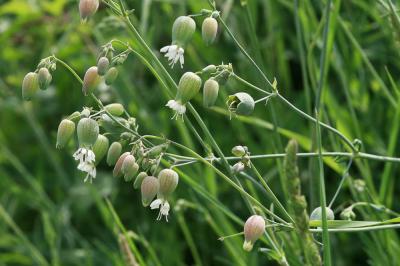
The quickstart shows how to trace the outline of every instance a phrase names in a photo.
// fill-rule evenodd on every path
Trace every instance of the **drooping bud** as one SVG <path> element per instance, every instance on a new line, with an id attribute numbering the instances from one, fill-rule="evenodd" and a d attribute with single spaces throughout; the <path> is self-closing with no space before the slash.
<path id="1" fill-rule="evenodd" d="M 28 72 L 30 73 L 26 74 L 23 80 L 22 85 L 22 98 L 26 101 L 27 101 L 31 100 L 34 95 L 35 94 L 39 87 L 38 81 L 38 77 L 37 73 L 32 72 Z"/>
<path id="2" fill-rule="evenodd" d="M 241 115 L 249 115 L 253 112 L 255 105 L 255 101 L 249 94 L 242 92 L 229 96 L 228 99 L 227 103 L 229 110 L 230 111 L 236 114 Z"/>
<path id="3" fill-rule="evenodd" d="M 106 72 L 105 77 L 105 84 L 107 85 L 111 85 L 116 79 L 118 75 L 118 69 L 116 67 L 112 67 Z"/>
<path id="4" fill-rule="evenodd" d="M 86 19 L 94 14 L 97 10 L 99 6 L 99 0 L 80 0 L 79 4 L 79 8 L 80 16 L 82 21 L 86 21 Z"/>
<path id="5" fill-rule="evenodd" d="M 204 84 L 203 91 L 203 103 L 205 107 L 210 107 L 214 105 L 217 99 L 219 90 L 219 86 L 218 82 L 211 78 L 212 79 L 208 79 Z"/>
<path id="6" fill-rule="evenodd" d="M 120 177 L 122 174 L 122 167 L 124 160 L 130 154 L 129 152 L 125 152 L 120 156 L 115 165 L 113 171 L 113 177 Z"/>
<path id="7" fill-rule="evenodd" d="M 95 155 L 95 164 L 97 165 L 103 158 L 107 152 L 109 148 L 109 142 L 108 138 L 103 135 L 100 134 L 94 144 L 92 149 Z"/>
<path id="8" fill-rule="evenodd" d="M 96 141 L 98 137 L 99 133 L 99 127 L 96 121 L 90 118 L 83 118 L 78 122 L 77 129 L 78 140 L 81 147 L 92 147 Z"/>
<path id="9" fill-rule="evenodd" d="M 118 159 L 121 154 L 122 149 L 122 145 L 118 142 L 113 142 L 110 146 L 107 155 L 107 164 L 110 166 L 115 165 Z"/>
<path id="10" fill-rule="evenodd" d="M 210 65 L 206 66 L 206 67 L 202 69 L 202 73 L 206 75 L 209 75 L 216 72 L 217 71 L 217 67 L 214 65 Z"/>
<path id="11" fill-rule="evenodd" d="M 142 181 L 145 180 L 143 179 L 149 175 L 145 172 L 140 172 L 137 176 L 135 180 L 133 185 L 134 189 L 137 189 L 141 187 Z"/>
<path id="12" fill-rule="evenodd" d="M 101 80 L 99 75 L 98 74 L 98 68 L 95 66 L 91 66 L 86 72 L 84 77 L 82 91 L 85 96 L 93 92 L 94 89 L 96 88 L 100 81 Z"/>
<path id="13" fill-rule="evenodd" d="M 122 104 L 116 103 L 111 103 L 113 104 L 109 104 L 104 107 L 108 112 L 115 116 L 121 116 L 124 112 L 124 108 Z"/>
<path id="14" fill-rule="evenodd" d="M 131 181 L 136 174 L 139 168 L 139 165 L 137 164 L 135 159 L 133 155 L 129 154 L 130 155 L 126 156 L 123 162 L 121 170 L 124 175 L 124 178 L 126 182 L 127 182 Z"/>
<path id="15" fill-rule="evenodd" d="M 159 190 L 159 197 L 165 199 L 175 190 L 178 184 L 179 178 L 178 174 L 175 171 L 171 169 L 162 169 L 158 175 L 159 185 L 160 185 Z"/>
<path id="16" fill-rule="evenodd" d="M 47 68 L 46 68 L 43 67 L 39 69 L 38 74 L 38 80 L 39 88 L 42 90 L 46 90 L 50 83 L 52 79 L 52 76 Z"/>
<path id="17" fill-rule="evenodd" d="M 151 149 L 144 154 L 147 156 L 152 157 L 156 157 L 166 150 L 168 146 L 168 145 L 166 142 L 165 144 L 161 144 L 153 147 Z"/>
<path id="18" fill-rule="evenodd" d="M 203 22 L 202 27 L 202 37 L 204 42 L 208 45 L 212 44 L 214 41 L 215 40 L 218 29 L 218 23 L 216 19 L 211 17 L 207 17 Z"/>
<path id="19" fill-rule="evenodd" d="M 109 59 L 106 57 L 100 57 L 97 64 L 97 71 L 98 75 L 102 76 L 105 75 L 109 67 Z"/>
<path id="20" fill-rule="evenodd" d="M 143 180 L 141 186 L 142 203 L 144 207 L 147 207 L 152 201 L 157 194 L 159 189 L 159 182 L 157 178 L 153 176 L 146 176 Z"/>
<path id="21" fill-rule="evenodd" d="M 310 216 L 310 220 L 322 220 L 322 209 L 321 207 L 317 207 L 317 208 L 313 210 Z M 328 207 L 326 207 L 326 216 L 327 220 L 334 220 L 334 212 Z"/>
<path id="22" fill-rule="evenodd" d="M 256 240 L 257 240 L 264 234 L 265 230 L 265 221 L 263 217 L 258 215 L 251 215 L 253 216 L 249 217 L 245 223 L 244 228 L 244 233 L 245 241 L 244 239 L 243 249 L 246 251 L 251 251 Z"/>
<path id="23" fill-rule="evenodd" d="M 194 20 L 190 17 L 188 16 L 180 16 L 174 21 L 172 29 L 172 43 L 181 46 L 185 46 L 187 43 L 192 37 L 194 33 L 196 28 L 196 24 Z"/>
<path id="24" fill-rule="evenodd" d="M 243 146 L 239 146 L 241 145 L 233 147 L 231 153 L 232 151 L 232 154 L 238 157 L 240 157 L 244 156 L 247 152 L 247 147 Z"/>
<path id="25" fill-rule="evenodd" d="M 57 135 L 57 139 L 56 148 L 61 149 L 59 148 L 63 148 L 66 145 L 73 135 L 75 130 L 75 123 L 68 119 L 63 119 L 59 125 L 58 128 Z"/>
<path id="26" fill-rule="evenodd" d="M 244 171 L 245 167 L 245 164 L 244 163 L 240 161 L 240 162 L 235 163 L 232 167 L 232 171 L 235 173 L 239 173 L 243 171 Z"/>

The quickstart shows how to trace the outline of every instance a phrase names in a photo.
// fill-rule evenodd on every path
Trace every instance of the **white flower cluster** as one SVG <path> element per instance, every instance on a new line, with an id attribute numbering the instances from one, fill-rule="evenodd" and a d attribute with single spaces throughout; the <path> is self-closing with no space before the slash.
<path id="1" fill-rule="evenodd" d="M 73 155 L 73 156 L 75 160 L 79 160 L 79 165 L 78 163 L 77 169 L 83 172 L 86 172 L 87 174 L 84 180 L 85 183 L 88 179 L 92 184 L 92 181 L 96 176 L 95 155 L 92 150 L 84 148 L 79 148 Z"/>
<path id="2" fill-rule="evenodd" d="M 184 50 L 183 48 L 176 45 L 171 45 L 161 48 L 160 51 L 161 53 L 165 53 L 165 58 L 166 56 L 169 62 L 169 66 L 170 65 L 172 69 L 179 59 L 179 62 L 182 68 L 183 68 L 184 60 Z"/>

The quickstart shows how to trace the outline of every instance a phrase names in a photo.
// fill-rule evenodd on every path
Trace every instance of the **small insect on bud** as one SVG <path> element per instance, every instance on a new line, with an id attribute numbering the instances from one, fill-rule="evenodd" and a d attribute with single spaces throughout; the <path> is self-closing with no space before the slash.
<path id="1" fill-rule="evenodd" d="M 175 171 L 171 169 L 162 169 L 158 175 L 159 185 L 160 185 L 159 190 L 159 197 L 165 199 L 175 190 L 178 184 L 179 178 L 178 174 Z"/>
<path id="2" fill-rule="evenodd" d="M 126 182 L 127 182 L 131 181 L 136 174 L 139 168 L 139 165 L 137 164 L 135 159 L 133 155 L 129 154 L 130 155 L 126 156 L 123 162 L 121 170 L 124 175 L 124 178 Z"/>
<path id="3" fill-rule="evenodd" d="M 92 147 L 96 141 L 98 137 L 99 133 L 99 127 L 96 121 L 90 118 L 82 118 L 78 123 L 77 127 L 77 131 L 78 139 L 80 147 Z"/>
<path id="4" fill-rule="evenodd" d="M 116 79 L 118 75 L 118 69 L 116 67 L 112 67 L 106 72 L 105 77 L 105 84 L 107 85 L 109 85 L 113 84 Z"/>
<path id="5" fill-rule="evenodd" d="M 142 181 L 145 180 L 143 179 L 149 175 L 145 172 L 140 172 L 137 176 L 135 180 L 133 185 L 134 189 L 137 189 L 141 187 Z"/>
<path id="6" fill-rule="evenodd" d="M 113 142 L 110 146 L 108 150 L 107 157 L 107 164 L 110 166 L 115 165 L 118 159 L 121 154 L 122 149 L 122 145 L 118 142 Z"/>
<path id="7" fill-rule="evenodd" d="M 104 107 L 108 112 L 115 116 L 121 116 L 124 112 L 124 108 L 122 104 L 116 103 L 111 103 L 113 104 L 109 104 Z"/>
<path id="8" fill-rule="evenodd" d="M 244 239 L 243 249 L 246 251 L 251 251 L 255 242 L 256 241 L 264 234 L 265 230 L 265 221 L 263 217 L 258 215 L 251 215 L 253 216 L 249 217 L 245 223 L 244 228 L 244 233 L 245 241 Z"/>
<path id="9" fill-rule="evenodd" d="M 38 71 L 38 80 L 39 88 L 42 90 L 46 90 L 51 82 L 52 78 L 52 77 L 48 69 L 43 67 Z"/>
<path id="10" fill-rule="evenodd" d="M 115 165 L 113 171 L 113 177 L 120 177 L 122 174 L 122 166 L 125 159 L 130 154 L 129 152 L 125 152 L 120 156 Z"/>
<path id="11" fill-rule="evenodd" d="M 75 123 L 68 119 L 63 119 L 59 125 L 58 128 L 57 135 L 57 139 L 56 148 L 61 149 L 59 148 L 63 148 L 66 145 L 73 135 L 75 130 Z"/>
<path id="12" fill-rule="evenodd" d="M 109 142 L 108 138 L 103 135 L 99 134 L 97 139 L 95 143 L 94 144 L 92 149 L 96 159 L 95 162 L 96 165 L 103 159 L 107 152 L 109 148 Z"/>
<path id="13" fill-rule="evenodd" d="M 232 171 L 235 173 L 239 173 L 243 171 L 244 171 L 245 167 L 244 163 L 242 162 L 238 162 L 232 166 Z"/>
<path id="14" fill-rule="evenodd" d="M 218 29 L 218 23 L 216 19 L 211 17 L 207 17 L 203 22 L 202 27 L 202 37 L 204 42 L 208 45 L 212 44 L 214 41 L 215 40 Z"/>
<path id="15" fill-rule="evenodd" d="M 79 8 L 80 16 L 82 21 L 86 21 L 86 19 L 94 14 L 97 10 L 99 6 L 99 0 L 80 0 L 79 4 Z"/>
<path id="16" fill-rule="evenodd" d="M 203 91 L 203 103 L 205 107 L 210 107 L 214 105 L 217 99 L 219 90 L 219 85 L 217 81 L 211 78 L 212 79 L 208 79 L 204 84 Z"/>
<path id="17" fill-rule="evenodd" d="M 157 194 L 159 189 L 159 181 L 156 177 L 152 176 L 146 176 L 143 180 L 141 186 L 142 203 L 144 207 L 145 207 L 149 206 L 152 201 Z"/>
<path id="18" fill-rule="evenodd" d="M 349 207 L 345 209 L 340 213 L 340 218 L 343 220 L 347 220 L 351 221 L 355 219 L 356 217 L 356 215 L 353 210 L 352 207 Z"/>
<path id="19" fill-rule="evenodd" d="M 86 72 L 84 77 L 82 91 L 85 96 L 86 96 L 92 92 L 96 88 L 100 81 L 101 80 L 99 74 L 98 76 L 98 71 L 96 66 L 91 66 Z"/>
<path id="20" fill-rule="evenodd" d="M 241 157 L 245 155 L 247 152 L 247 147 L 243 146 L 239 146 L 241 145 L 233 147 L 231 151 L 233 155 L 238 156 L 236 157 Z"/>
<path id="21" fill-rule="evenodd" d="M 166 105 L 175 111 L 174 117 L 178 118 L 177 117 L 178 115 L 182 115 L 186 112 L 186 108 L 185 104 L 189 101 L 199 92 L 202 82 L 199 76 L 192 72 L 185 72 L 179 81 L 177 94 L 174 100 L 170 100 Z"/>
<path id="22" fill-rule="evenodd" d="M 240 115 L 249 115 L 253 112 L 255 105 L 254 99 L 248 94 L 243 92 L 240 92 L 229 96 L 228 99 L 227 103 L 229 110 L 233 113 Z"/>
<path id="23" fill-rule="evenodd" d="M 313 210 L 310 216 L 310 220 L 322 220 L 322 209 L 321 207 L 317 207 L 317 208 Z M 334 220 L 334 214 L 332 210 L 328 207 L 326 207 L 326 216 L 327 220 Z"/>
<path id="24" fill-rule="evenodd" d="M 109 59 L 106 57 L 100 57 L 97 64 L 97 71 L 98 75 L 102 76 L 105 75 L 109 67 Z"/>
<path id="25" fill-rule="evenodd" d="M 34 95 L 35 94 L 39 87 L 38 81 L 38 77 L 37 73 L 32 72 L 28 72 L 30 73 L 26 74 L 23 80 L 22 85 L 22 98 L 26 101 L 27 101 L 31 100 Z"/>

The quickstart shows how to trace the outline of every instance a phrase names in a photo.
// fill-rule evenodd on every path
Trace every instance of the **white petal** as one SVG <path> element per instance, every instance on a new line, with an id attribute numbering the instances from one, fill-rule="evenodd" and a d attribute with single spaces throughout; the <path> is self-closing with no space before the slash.
<path id="1" fill-rule="evenodd" d="M 170 47 L 171 46 L 165 46 L 161 48 L 160 51 L 162 53 L 164 53 L 168 51 Z"/>
<path id="2" fill-rule="evenodd" d="M 157 199 L 155 200 L 150 204 L 150 208 L 153 209 L 158 209 L 162 203 L 162 200 L 161 199 Z"/>

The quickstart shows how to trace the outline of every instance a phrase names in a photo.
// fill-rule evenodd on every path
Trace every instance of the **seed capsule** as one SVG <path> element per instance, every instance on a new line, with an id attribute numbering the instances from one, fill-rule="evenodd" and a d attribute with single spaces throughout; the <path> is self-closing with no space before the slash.
<path id="1" fill-rule="evenodd" d="M 97 71 L 98 75 L 102 76 L 105 75 L 109 67 L 109 61 L 107 57 L 100 57 L 97 64 Z"/>
<path id="2" fill-rule="evenodd" d="M 56 148 L 60 149 L 64 147 L 66 145 L 73 135 L 75 130 L 75 123 L 68 119 L 63 119 L 59 125 L 58 128 L 57 135 L 57 139 Z"/>
<path id="3" fill-rule="evenodd" d="M 22 98 L 26 101 L 28 101 L 32 99 L 38 89 L 39 86 L 38 81 L 38 76 L 37 74 L 33 72 L 28 72 L 30 73 L 26 74 L 23 80 L 22 85 Z"/>
<path id="4" fill-rule="evenodd" d="M 205 107 L 210 107 L 214 105 L 217 99 L 219 90 L 219 86 L 218 82 L 211 78 L 212 79 L 208 79 L 204 84 L 203 91 L 203 103 Z"/>
<path id="5" fill-rule="evenodd" d="M 310 216 L 310 220 L 322 220 L 322 209 L 321 207 L 317 207 L 317 208 L 313 210 Z M 330 208 L 326 207 L 326 216 L 327 220 L 334 220 L 334 214 L 332 210 Z"/>
<path id="6" fill-rule="evenodd" d="M 93 92 L 93 91 L 98 85 L 101 79 L 97 72 L 98 72 L 98 68 L 95 66 L 91 66 L 86 72 L 84 77 L 82 91 L 85 96 Z"/>
<path id="7" fill-rule="evenodd" d="M 142 203 L 144 207 L 147 207 L 152 201 L 157 194 L 159 189 L 159 182 L 157 178 L 153 176 L 146 176 L 143 180 L 141 186 Z"/>
<path id="8" fill-rule="evenodd" d="M 77 129 L 78 140 L 81 147 L 92 147 L 96 141 L 98 137 L 99 133 L 99 127 L 96 121 L 90 118 L 83 118 L 78 122 Z"/>
<path id="9" fill-rule="evenodd" d="M 135 159 L 133 155 L 129 154 L 130 155 L 126 156 L 123 162 L 121 170 L 124 175 L 124 179 L 128 182 L 131 181 L 136 174 L 139 168 L 139 165 L 137 164 Z"/>
<path id="10" fill-rule="evenodd" d="M 204 42 L 208 45 L 212 44 L 214 41 L 215 40 L 218 29 L 218 23 L 216 19 L 211 17 L 207 17 L 203 22 L 202 27 L 202 37 Z"/>
<path id="11" fill-rule="evenodd" d="M 105 84 L 107 85 L 111 85 L 116 79 L 118 75 L 118 69 L 116 67 L 112 67 L 106 72 L 105 77 Z"/>
<path id="12" fill-rule="evenodd" d="M 238 157 L 241 157 L 245 155 L 247 151 L 247 147 L 243 146 L 235 146 L 234 148 L 233 146 L 231 153 L 232 151 L 232 154 Z"/>
<path id="13" fill-rule="evenodd" d="M 187 43 L 192 37 L 195 31 L 196 27 L 195 21 L 190 17 L 188 16 L 179 16 L 174 22 L 172 29 L 172 42 L 173 44 L 177 44 L 180 46 L 185 46 Z"/>
<path id="14" fill-rule="evenodd" d="M 254 99 L 248 94 L 243 92 L 242 92 L 231 95 L 228 98 L 227 104 L 230 111 L 239 115 L 249 115 L 253 112 L 255 105 Z"/>
<path id="15" fill-rule="evenodd" d="M 256 240 L 257 240 L 264 234 L 265 230 L 265 221 L 262 216 L 256 215 L 252 215 L 252 216 L 248 218 L 244 226 L 244 232 L 245 240 L 243 245 L 243 249 L 246 251 L 251 251 Z"/>
<path id="16" fill-rule="evenodd" d="M 122 149 L 122 145 L 118 142 L 113 142 L 110 146 L 107 155 L 107 164 L 110 166 L 115 165 L 118 159 L 121 154 Z"/>
<path id="17" fill-rule="evenodd" d="M 113 115 L 116 116 L 121 116 L 124 112 L 124 108 L 122 104 L 117 103 L 113 103 L 105 106 L 104 108 Z"/>
<path id="18" fill-rule="evenodd" d="M 42 90 L 46 90 L 50 83 L 52 79 L 52 77 L 48 69 L 43 67 L 38 71 L 38 80 L 39 88 Z"/>
<path id="19" fill-rule="evenodd" d="M 144 178 L 148 176 L 146 172 L 140 172 L 137 176 L 135 180 L 133 185 L 134 189 L 137 189 L 141 187 L 142 182 L 144 179 Z"/>
<path id="20" fill-rule="evenodd" d="M 175 190 L 178 184 L 179 178 L 178 174 L 173 170 L 171 169 L 165 169 L 161 170 L 158 176 L 159 184 L 160 185 L 159 190 L 159 197 L 165 199 Z"/>
<path id="21" fill-rule="evenodd" d="M 93 149 L 92 149 L 95 155 L 95 164 L 97 165 L 103 158 L 106 154 L 109 148 L 109 142 L 108 138 L 103 135 L 99 134 L 97 139 L 93 146 Z"/>
<path id="22" fill-rule="evenodd" d="M 125 152 L 120 156 L 115 165 L 113 171 L 113 177 L 120 177 L 122 174 L 122 167 L 124 160 L 130 154 L 129 152 Z"/>
<path id="23" fill-rule="evenodd" d="M 99 1 L 97 0 L 80 0 L 79 4 L 79 8 L 80 16 L 82 21 L 86 21 L 86 19 L 94 14 L 97 10 L 99 6 Z"/>

